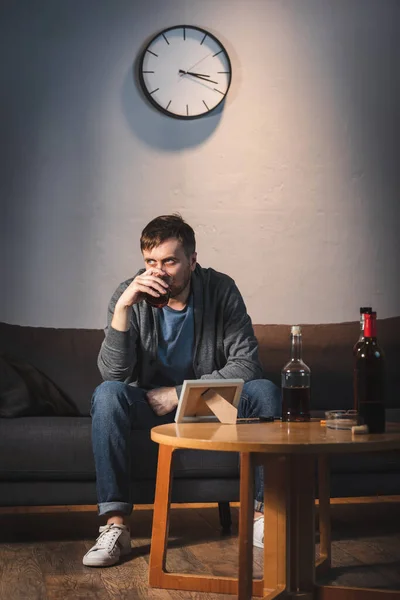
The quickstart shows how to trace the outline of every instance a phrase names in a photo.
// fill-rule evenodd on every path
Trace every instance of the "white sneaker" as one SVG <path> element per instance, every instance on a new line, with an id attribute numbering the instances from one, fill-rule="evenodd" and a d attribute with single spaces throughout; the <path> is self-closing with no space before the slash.
<path id="1" fill-rule="evenodd" d="M 255 519 L 253 526 L 253 545 L 259 548 L 264 548 L 264 517 L 263 515 Z"/>
<path id="2" fill-rule="evenodd" d="M 96 544 L 87 552 L 83 558 L 83 563 L 85 566 L 98 567 L 102 567 L 114 565 L 119 561 L 120 557 L 131 553 L 131 542 L 129 529 L 124 525 L 114 524 L 102 526 L 99 529 L 100 534 L 96 541 Z"/>

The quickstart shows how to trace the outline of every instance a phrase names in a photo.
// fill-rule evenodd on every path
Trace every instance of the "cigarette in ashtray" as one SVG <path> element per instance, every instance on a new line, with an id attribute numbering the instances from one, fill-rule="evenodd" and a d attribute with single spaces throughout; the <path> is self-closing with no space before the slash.
<path id="1" fill-rule="evenodd" d="M 367 425 L 359 425 L 355 426 L 352 426 L 351 430 L 353 435 L 367 434 L 369 433 L 369 429 Z"/>

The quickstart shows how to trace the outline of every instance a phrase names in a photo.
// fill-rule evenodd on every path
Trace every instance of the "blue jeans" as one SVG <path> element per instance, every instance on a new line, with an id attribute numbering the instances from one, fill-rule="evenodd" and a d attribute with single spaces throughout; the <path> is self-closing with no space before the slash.
<path id="1" fill-rule="evenodd" d="M 157 425 L 174 422 L 175 410 L 164 416 L 157 416 L 147 402 L 146 391 L 117 381 L 106 381 L 97 387 L 93 395 L 91 411 L 92 423 L 92 441 L 95 463 L 99 516 L 111 512 L 120 512 L 129 516 L 133 507 L 131 500 L 131 436 L 135 435 L 135 430 L 149 430 Z M 280 416 L 281 412 L 280 390 L 271 381 L 263 379 L 245 383 L 238 408 L 238 417 Z M 263 467 L 257 467 L 255 478 L 255 509 L 263 512 Z"/>

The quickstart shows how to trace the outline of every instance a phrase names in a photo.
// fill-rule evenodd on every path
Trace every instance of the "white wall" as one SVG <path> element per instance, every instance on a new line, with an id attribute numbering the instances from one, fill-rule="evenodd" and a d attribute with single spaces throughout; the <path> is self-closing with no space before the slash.
<path id="1" fill-rule="evenodd" d="M 58 327 L 104 327 L 108 299 L 116 286 L 142 266 L 138 242 L 141 230 L 152 217 L 178 210 L 197 231 L 199 263 L 229 273 L 239 284 L 254 323 L 337 322 L 357 319 L 359 306 L 372 302 L 381 317 L 400 316 L 399 274 L 400 270 L 400 178 L 397 158 L 400 150 L 400 4 L 395 0 L 67 0 L 20 0 L 3 4 L 0 24 L 1 68 L 0 253 L 1 269 L 0 320 L 12 323 Z M 223 112 L 192 122 L 177 121 L 157 113 L 142 97 L 131 71 L 145 40 L 164 27 L 192 23 L 215 33 L 224 43 L 232 58 L 233 82 Z"/>

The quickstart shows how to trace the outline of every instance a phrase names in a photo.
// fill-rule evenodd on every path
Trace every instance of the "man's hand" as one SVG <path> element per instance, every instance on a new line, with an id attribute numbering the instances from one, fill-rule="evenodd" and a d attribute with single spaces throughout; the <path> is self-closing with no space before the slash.
<path id="1" fill-rule="evenodd" d="M 177 406 L 178 402 L 178 398 L 175 387 L 162 387 L 160 388 L 154 389 L 147 392 L 147 398 L 150 405 L 156 415 L 161 416 L 165 415 L 174 410 Z"/>
<path id="2" fill-rule="evenodd" d="M 119 298 L 115 307 L 130 307 L 142 300 L 144 294 L 149 294 L 156 298 L 163 294 L 165 294 L 169 286 L 161 277 L 166 274 L 157 268 L 151 268 L 135 278 Z"/>
<path id="3" fill-rule="evenodd" d="M 159 275 L 166 275 L 161 270 L 154 268 L 150 268 L 140 275 L 138 275 L 121 295 L 116 304 L 113 317 L 111 324 L 113 328 L 119 331 L 128 331 L 130 326 L 130 310 L 132 306 L 142 300 L 146 293 L 156 298 L 166 292 L 168 285 Z"/>

